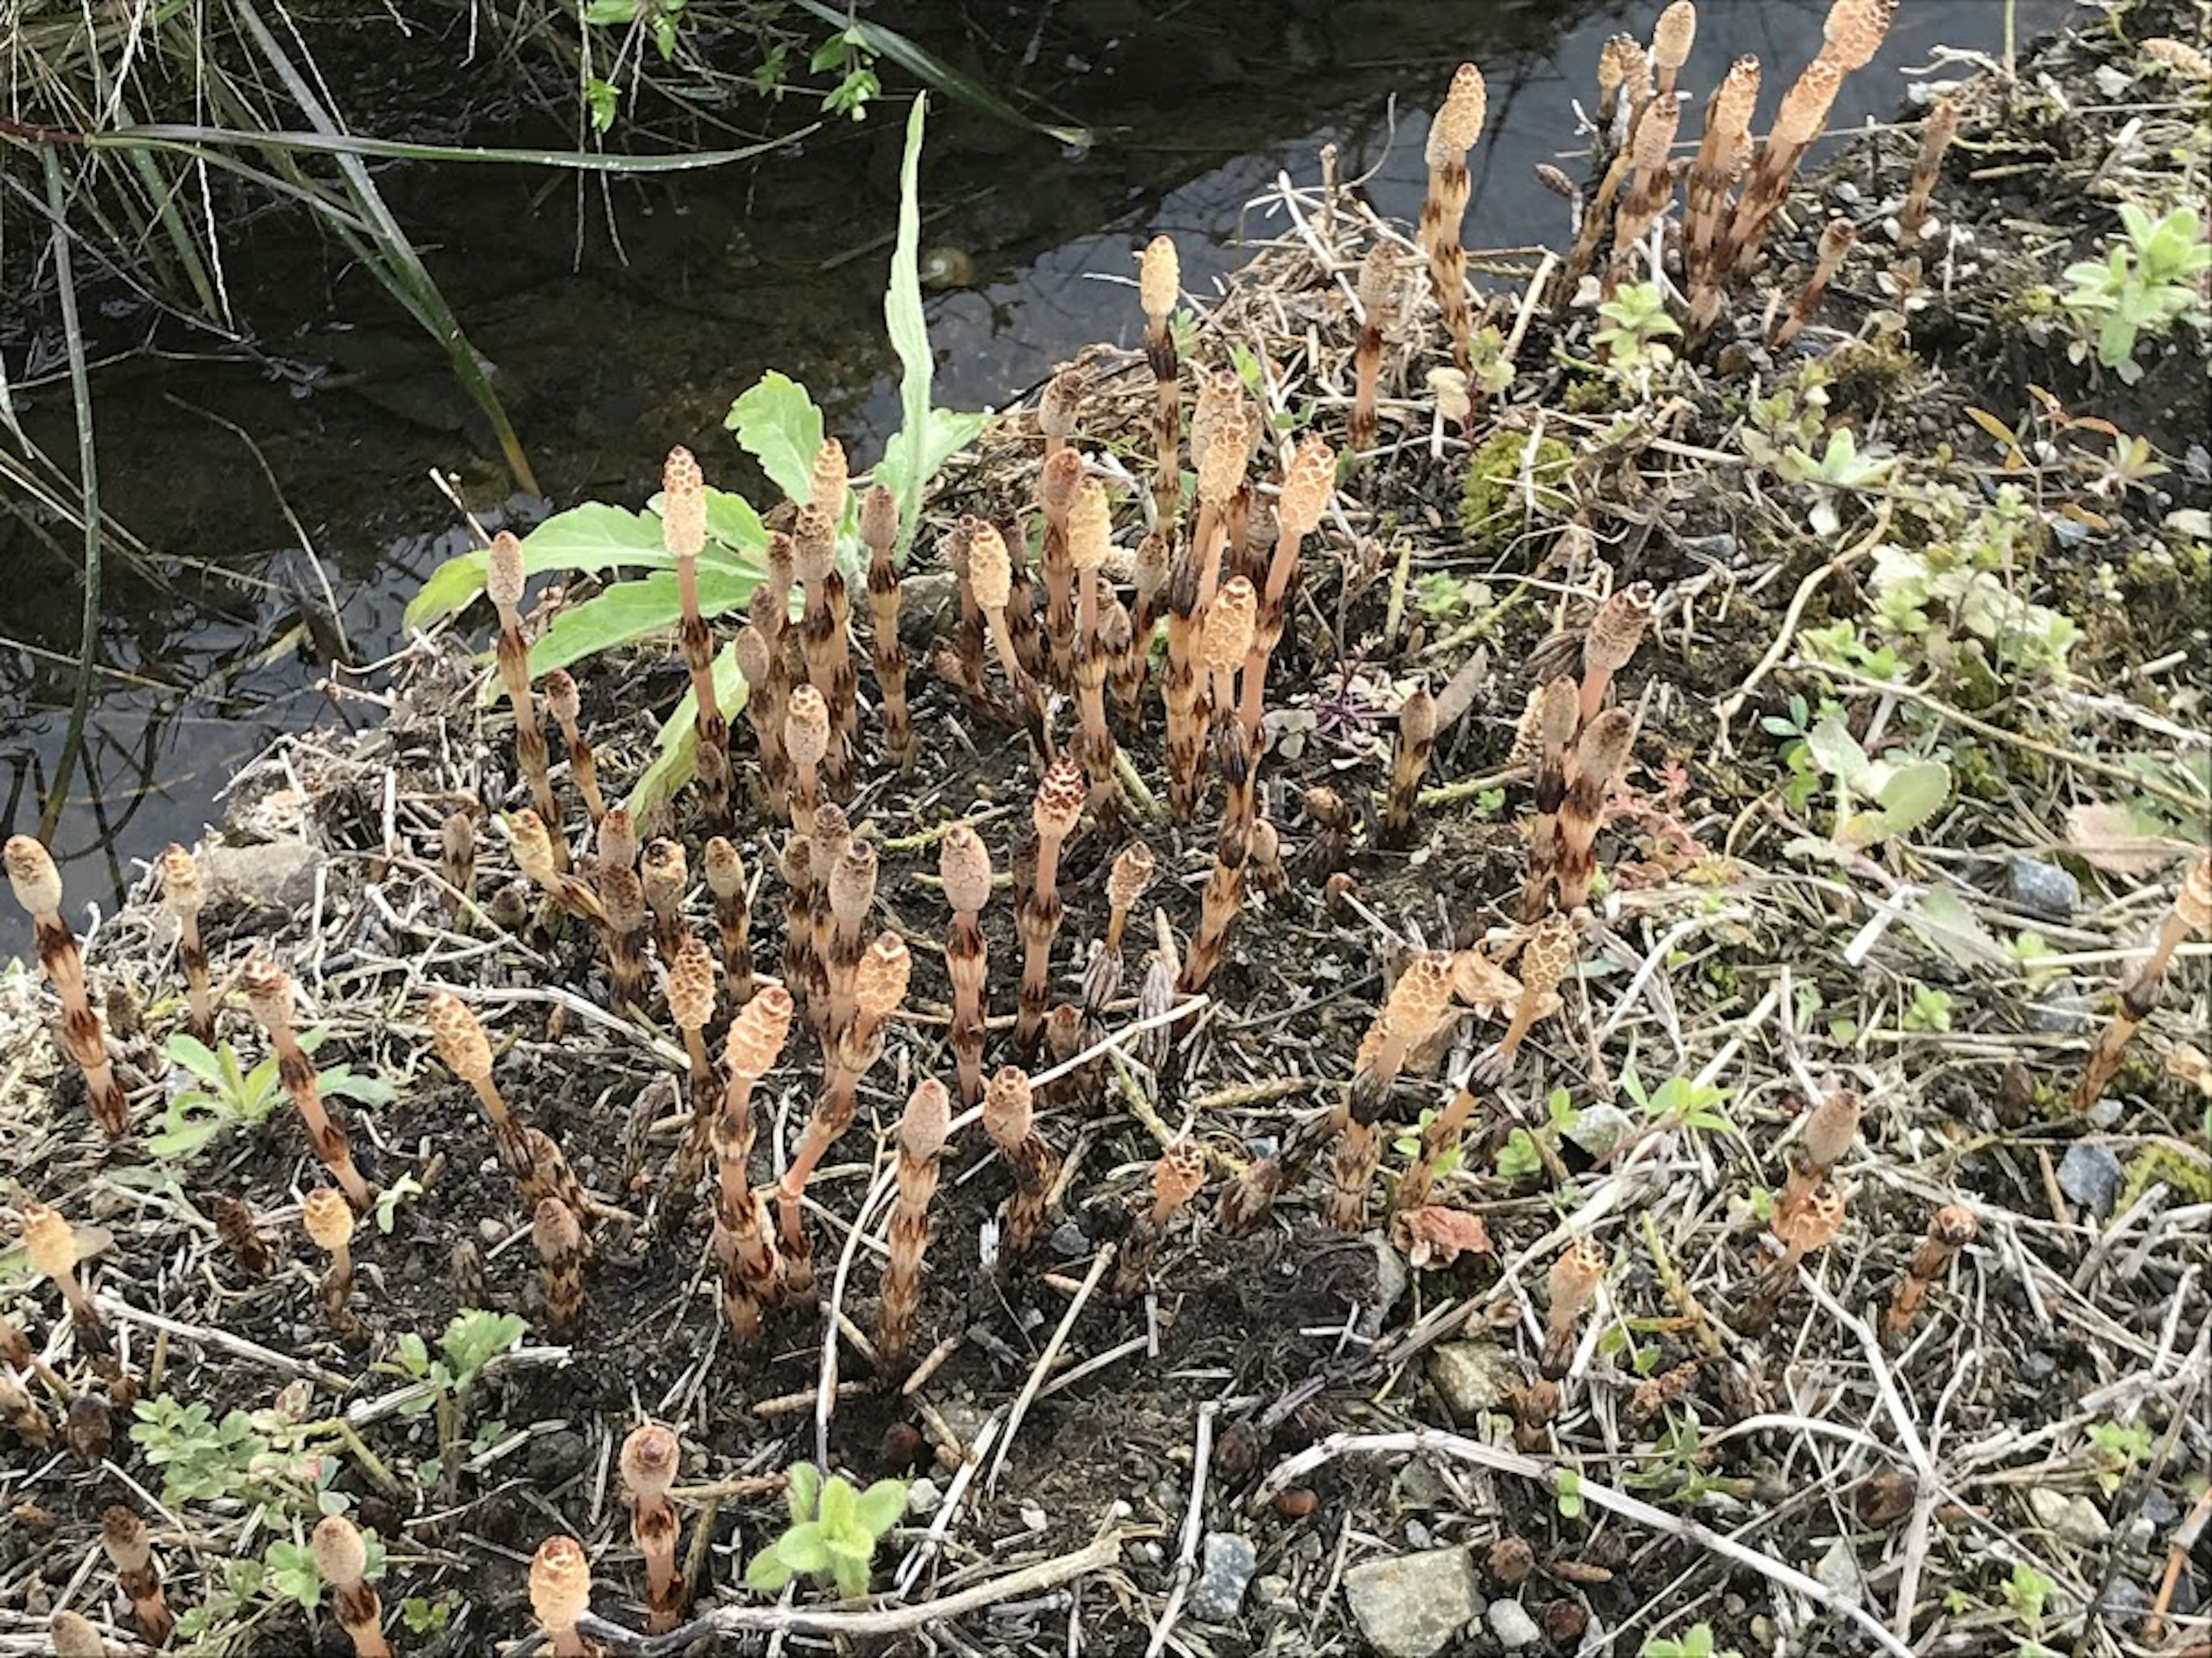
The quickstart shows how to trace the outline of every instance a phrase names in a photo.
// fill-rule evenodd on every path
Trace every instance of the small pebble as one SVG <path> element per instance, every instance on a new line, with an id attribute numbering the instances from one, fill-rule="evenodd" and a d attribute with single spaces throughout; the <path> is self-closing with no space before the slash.
<path id="1" fill-rule="evenodd" d="M 2063 1196 L 2101 1219 L 2110 1214 L 2124 1180 L 2124 1171 L 2118 1157 L 2104 1145 L 2077 1144 L 2068 1150 L 2057 1171 L 2057 1181 Z"/>
<path id="2" fill-rule="evenodd" d="M 2118 1577 L 2106 1588 L 2100 1609 L 2106 1617 L 2132 1619 L 2148 1611 L 2151 1600 L 2140 1587 L 2127 1579 Z"/>
<path id="3" fill-rule="evenodd" d="M 1264 1161 L 1276 1157 L 1281 1145 L 1278 1137 L 1270 1135 L 1255 1135 L 1246 1139 L 1244 1144 L 1247 1153 L 1255 1161 Z"/>
<path id="4" fill-rule="evenodd" d="M 1543 1637 L 1535 1620 L 1516 1600 L 1500 1600 L 1491 1602 L 1486 1614 L 1492 1631 L 1505 1650 L 1511 1651 L 1537 1644 Z"/>
<path id="5" fill-rule="evenodd" d="M 1201 1572 L 1189 1598 L 1188 1609 L 1194 1620 L 1221 1624 L 1237 1617 L 1257 1567 L 1256 1550 L 1248 1540 L 1233 1533 L 1212 1532 L 1204 1538 Z"/>
<path id="6" fill-rule="evenodd" d="M 1051 1234 L 1048 1242 L 1053 1252 L 1063 1259 L 1071 1260 L 1080 1259 L 1091 1254 L 1092 1247 L 1090 1240 L 1082 1229 L 1073 1221 L 1065 1221 Z"/>
<path id="7" fill-rule="evenodd" d="M 1835 201 L 1843 205 L 1849 206 L 1856 205 L 1862 200 L 1862 192 L 1856 185 L 1848 180 L 1838 181 L 1832 187 L 1832 194 Z"/>
<path id="8" fill-rule="evenodd" d="M 1042 1533 L 1048 1528 L 1048 1520 L 1043 1510 L 1038 1507 L 1024 1505 L 1019 1512 L 1024 1524 L 1033 1533 Z"/>
<path id="9" fill-rule="evenodd" d="M 505 1230 L 501 1224 L 495 1219 L 487 1217 L 478 1222 L 477 1228 L 479 1234 L 487 1244 L 495 1244 L 505 1236 Z"/>
<path id="10" fill-rule="evenodd" d="M 2009 864 L 2009 891 L 2011 898 L 2020 907 L 2057 920 L 2069 920 L 2077 913 L 2082 898 L 2079 884 L 2070 872 L 2057 865 L 2024 857 L 2014 857 Z"/>
<path id="11" fill-rule="evenodd" d="M 918 1516 L 925 1516 L 933 1513 L 942 1504 L 943 1497 L 934 1481 L 926 1477 L 913 1480 L 908 1488 L 908 1507 L 912 1514 Z"/>
<path id="12" fill-rule="evenodd" d="M 1856 1552 L 1849 1539 L 1837 1538 L 1813 1569 L 1813 1576 L 1840 1598 L 1855 1603 L 1863 1599 L 1864 1588 Z"/>
<path id="13" fill-rule="evenodd" d="M 2039 1349 L 2031 1351 L 2023 1355 L 2020 1368 L 2022 1381 L 2033 1387 L 2040 1387 L 2054 1376 L 2057 1368 L 2057 1356 Z"/>
<path id="14" fill-rule="evenodd" d="M 1273 1606 L 1280 1603 L 1288 1598 L 1292 1588 L 1290 1579 L 1283 1576 L 1271 1574 L 1257 1577 L 1253 1586 L 1254 1599 L 1262 1606 Z"/>
<path id="15" fill-rule="evenodd" d="M 2182 1515 L 2181 1509 L 2162 1487 L 2154 1487 L 2145 1495 L 2140 1511 L 2142 1518 L 2161 1531 L 2179 1521 Z"/>

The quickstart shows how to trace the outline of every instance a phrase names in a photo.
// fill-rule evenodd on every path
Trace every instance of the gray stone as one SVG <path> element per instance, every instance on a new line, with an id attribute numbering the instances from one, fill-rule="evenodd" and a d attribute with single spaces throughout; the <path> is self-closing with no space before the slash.
<path id="1" fill-rule="evenodd" d="M 1856 1552 L 1849 1539 L 1838 1537 L 1813 1567 L 1812 1576 L 1840 1598 L 1856 1603 L 1863 1599 L 1864 1587 Z"/>
<path id="2" fill-rule="evenodd" d="M 1291 1595 L 1292 1586 L 1290 1578 L 1280 1575 L 1270 1574 L 1258 1577 L 1253 1586 L 1253 1597 L 1260 1605 L 1271 1606 L 1280 1604 Z"/>
<path id="3" fill-rule="evenodd" d="M 915 1479 L 909 1485 L 908 1496 L 908 1509 L 915 1516 L 926 1516 L 935 1512 L 942 1503 L 943 1497 L 934 1481 L 927 1478 Z"/>
<path id="4" fill-rule="evenodd" d="M 2054 1529 L 2062 1540 L 2083 1549 L 2099 1549 L 2111 1536 L 2111 1527 L 2103 1513 L 2087 1497 L 2077 1495 L 2070 1500 Z"/>
<path id="5" fill-rule="evenodd" d="M 2031 1386 L 2041 1386 L 2054 1376 L 2058 1366 L 2056 1356 L 2045 1350 L 2034 1349 L 2023 1355 L 2021 1363 L 2021 1378 Z"/>
<path id="6" fill-rule="evenodd" d="M 1541 1632 L 1536 1622 L 1517 1600 L 1502 1599 L 1492 1602 L 1487 1610 L 1486 1617 L 1492 1632 L 1506 1650 L 1512 1651 L 1535 1645 L 1541 1640 Z"/>
<path id="7" fill-rule="evenodd" d="M 2163 1488 L 2154 1486 L 2145 1494 L 2141 1509 L 2141 1516 L 2160 1531 L 2177 1523 L 2182 1516 L 2181 1508 Z"/>
<path id="8" fill-rule="evenodd" d="M 1246 1539 L 1232 1533 L 1212 1532 L 1203 1540 L 1202 1570 L 1188 1603 L 1191 1616 L 1200 1622 L 1223 1623 L 1237 1616 L 1257 1567 L 1257 1555 L 1253 1545 Z"/>
<path id="9" fill-rule="evenodd" d="M 204 884 L 211 904 L 234 902 L 255 908 L 270 905 L 298 910 L 313 902 L 314 874 L 324 862 L 323 855 L 307 841 L 288 837 L 263 842 L 234 846 L 209 842 L 198 853 Z"/>
<path id="10" fill-rule="evenodd" d="M 1456 1633 L 1480 1612 L 1475 1573 L 1470 1553 L 1464 1548 L 1448 1548 L 1366 1562 L 1346 1571 L 1343 1580 L 1348 1604 L 1364 1637 L 1385 1658 L 1431 1658 L 1445 1649 Z"/>
<path id="11" fill-rule="evenodd" d="M 1565 1138 L 1592 1157 L 1602 1157 L 1614 1150 L 1631 1133 L 1634 1125 L 1627 1113 L 1608 1102 L 1591 1105 L 1577 1113 L 1564 1130 Z"/>
<path id="12" fill-rule="evenodd" d="M 1383 1321 L 1405 1293 L 1410 1283 L 1410 1273 L 1403 1256 L 1378 1233 L 1372 1237 L 1376 1259 L 1377 1291 L 1376 1302 L 1363 1310 L 1357 1327 L 1361 1336 L 1370 1340 L 1380 1333 Z"/>
<path id="13" fill-rule="evenodd" d="M 2024 857 L 2014 857 L 2008 865 L 2008 890 L 2013 902 L 2021 908 L 2055 920 L 2069 920 L 2077 913 L 2082 899 L 2079 883 L 2070 872 L 2060 865 Z"/>
<path id="14" fill-rule="evenodd" d="M 2079 978 L 2067 974 L 2040 987 L 2027 1002 L 2023 1018 L 2030 1030 L 2040 1034 L 2067 1035 L 2085 1034 L 2095 1021 L 2088 994 Z"/>
<path id="15" fill-rule="evenodd" d="M 2110 1214 L 2125 1178 L 2123 1167 L 2116 1155 L 2107 1147 L 2078 1143 L 2068 1150 L 2057 1171 L 2057 1183 L 2064 1196 L 2100 1218 Z"/>
<path id="16" fill-rule="evenodd" d="M 2031 1488 L 2027 1494 L 2027 1505 L 2039 1527 L 2045 1530 L 2055 1533 L 2066 1518 L 2072 1499 L 2069 1493 L 2049 1488 Z"/>
<path id="17" fill-rule="evenodd" d="M 1518 1385 L 1519 1372 L 1516 1362 L 1493 1342 L 1468 1339 L 1441 1343 L 1431 1354 L 1428 1369 L 1430 1381 L 1455 1418 L 1463 1424 L 1485 1412 L 1502 1407 L 1506 1390 Z"/>
<path id="18" fill-rule="evenodd" d="M 1053 1252 L 1063 1259 L 1073 1260 L 1083 1258 L 1091 1253 L 1092 1244 L 1080 1226 L 1073 1221 L 1064 1221 L 1051 1233 L 1048 1243 Z"/>
<path id="19" fill-rule="evenodd" d="M 2146 1612 L 2150 1604 L 2150 1598 L 2139 1586 L 2124 1578 L 2117 1578 L 2106 1587 L 2100 1610 L 2106 1617 L 2131 1619 Z"/>

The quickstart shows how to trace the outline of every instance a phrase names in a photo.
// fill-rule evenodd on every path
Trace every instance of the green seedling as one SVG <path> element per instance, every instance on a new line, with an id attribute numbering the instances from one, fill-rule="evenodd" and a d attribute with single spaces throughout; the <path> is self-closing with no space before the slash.
<path id="1" fill-rule="evenodd" d="M 2060 301 L 2083 335 L 2071 349 L 2075 361 L 2082 361 L 2093 349 L 2100 364 L 2132 386 L 2145 372 L 2135 360 L 2141 339 L 2162 337 L 2180 323 L 2202 330 L 2212 325 L 2203 298 L 2201 276 L 2212 268 L 2212 249 L 2201 234 L 2199 215 L 2193 208 L 2181 207 L 2155 221 L 2135 203 L 2119 205 L 2124 235 L 2108 243 L 2103 260 L 2076 263 L 2063 273 L 2067 288 Z"/>
<path id="2" fill-rule="evenodd" d="M 1733 1132 L 1732 1125 L 1718 1108 L 1732 1091 L 1678 1076 L 1667 1078 L 1655 1089 L 1648 1089 L 1633 1065 L 1625 1067 L 1620 1078 L 1620 1088 L 1644 1113 L 1657 1129 L 1686 1128 L 1726 1133 Z"/>
<path id="3" fill-rule="evenodd" d="M 1640 1649 L 1640 1658 L 1741 1658 L 1735 1649 L 1717 1649 L 1715 1635 L 1710 1625 L 1699 1622 L 1676 1637 L 1655 1636 L 1648 1638 Z"/>
<path id="4" fill-rule="evenodd" d="M 745 1572 L 747 1585 L 763 1593 L 777 1594 L 797 1576 L 834 1582 L 841 1596 L 853 1599 L 866 1593 L 874 1549 L 905 1512 L 908 1493 L 906 1481 L 883 1479 L 860 1491 L 838 1475 L 824 1481 L 812 1463 L 801 1462 L 790 1468 L 787 1496 L 792 1524 L 776 1540 L 754 1556 Z"/>
<path id="5" fill-rule="evenodd" d="M 1780 471 L 1787 479 L 1811 486 L 1814 497 L 1808 513 L 1808 524 L 1819 536 L 1833 537 L 1841 530 L 1841 517 L 1838 503 L 1842 495 L 1875 489 L 1887 480 L 1895 465 L 1893 459 L 1859 455 L 1851 428 L 1844 425 L 1832 431 L 1817 459 L 1808 448 L 1792 445 L 1782 449 Z"/>
<path id="6" fill-rule="evenodd" d="M 162 1045 L 163 1054 L 192 1080 L 174 1092 L 165 1110 L 163 1128 L 148 1139 L 147 1148 L 155 1157 L 179 1163 L 189 1162 L 226 1128 L 258 1125 L 286 1102 L 276 1056 L 272 1054 L 249 1070 L 244 1067 L 234 1048 L 226 1041 L 213 1050 L 181 1031 L 171 1035 Z M 316 1082 L 321 1095 L 343 1096 L 373 1107 L 386 1104 L 396 1097 L 396 1088 L 381 1078 L 356 1076 L 343 1064 L 319 1071 Z M 312 1054 L 329 1035 L 326 1029 L 318 1028 L 301 1035 L 301 1048 Z"/>
<path id="7" fill-rule="evenodd" d="M 437 1484 L 454 1466 L 462 1408 L 469 1391 L 491 1359 L 507 1349 L 526 1333 L 526 1322 L 517 1315 L 469 1309 L 455 1315 L 440 1338 L 438 1353 L 433 1357 L 421 1335 L 409 1331 L 396 1340 L 393 1359 L 375 1364 L 374 1370 L 424 1385 L 423 1391 L 400 1402 L 399 1414 L 414 1417 L 434 1412 L 439 1448 L 437 1455 L 417 1468 L 417 1479 L 426 1486 Z"/>

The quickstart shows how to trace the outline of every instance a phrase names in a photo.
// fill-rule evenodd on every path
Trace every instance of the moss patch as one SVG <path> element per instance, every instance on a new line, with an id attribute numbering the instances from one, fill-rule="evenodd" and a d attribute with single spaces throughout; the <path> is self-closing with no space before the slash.
<path id="1" fill-rule="evenodd" d="M 1528 516 L 1549 522 L 1561 517 L 1567 501 L 1563 486 L 1575 463 L 1574 451 L 1563 440 L 1541 434 L 1532 440 L 1524 433 L 1501 429 L 1485 440 L 1471 455 L 1462 490 L 1461 523 L 1473 552 L 1498 552 L 1522 529 Z"/>

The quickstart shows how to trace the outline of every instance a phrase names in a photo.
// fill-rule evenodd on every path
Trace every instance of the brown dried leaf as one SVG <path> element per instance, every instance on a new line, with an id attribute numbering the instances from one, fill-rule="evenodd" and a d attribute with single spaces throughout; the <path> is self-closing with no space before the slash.
<path id="1" fill-rule="evenodd" d="M 1487 1254 L 1492 1247 L 1481 1218 L 1443 1206 L 1431 1205 L 1398 1213 L 1392 1220 L 1392 1240 L 1405 1254 L 1414 1270 L 1449 1265 L 1463 1254 Z"/>
<path id="2" fill-rule="evenodd" d="M 2194 850 L 2185 843 L 2159 835 L 2145 835 L 2132 814 L 2124 806 L 2091 802 L 2069 808 L 2066 817 L 2069 849 L 2094 867 L 2111 873 L 2140 879 L 2157 872 Z"/>

